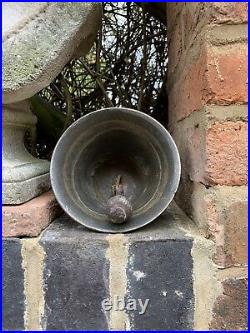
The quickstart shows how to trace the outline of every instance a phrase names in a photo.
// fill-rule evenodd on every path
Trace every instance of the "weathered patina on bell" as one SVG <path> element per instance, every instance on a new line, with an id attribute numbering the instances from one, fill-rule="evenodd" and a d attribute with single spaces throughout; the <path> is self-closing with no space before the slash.
<path id="1" fill-rule="evenodd" d="M 181 166 L 178 150 L 171 136 L 163 126 L 151 117 L 141 112 L 135 110 L 122 108 L 108 108 L 93 112 L 79 119 L 66 130 L 56 145 L 51 162 L 51 177 L 52 187 L 58 201 L 67 214 L 75 220 L 88 228 L 100 231 L 113 233 L 126 232 L 137 229 L 151 222 L 164 211 L 172 200 L 179 184 Z"/>

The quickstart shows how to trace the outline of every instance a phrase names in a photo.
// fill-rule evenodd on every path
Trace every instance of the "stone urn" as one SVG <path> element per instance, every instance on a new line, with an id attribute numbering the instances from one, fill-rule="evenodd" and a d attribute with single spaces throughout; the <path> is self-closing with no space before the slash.
<path id="1" fill-rule="evenodd" d="M 31 155 L 24 146 L 24 136 L 27 130 L 35 130 L 36 118 L 31 112 L 29 98 L 50 84 L 72 58 L 86 54 L 92 46 L 101 23 L 101 3 L 82 2 L 78 3 L 68 2 L 63 3 L 57 2 L 4 2 L 2 6 L 2 19 L 3 23 L 2 36 L 2 82 L 3 144 L 2 148 L 3 162 L 3 176 L 2 180 L 3 190 L 3 204 L 18 204 L 23 203 L 39 195 L 50 188 L 49 167 L 49 161 L 39 159 Z"/>

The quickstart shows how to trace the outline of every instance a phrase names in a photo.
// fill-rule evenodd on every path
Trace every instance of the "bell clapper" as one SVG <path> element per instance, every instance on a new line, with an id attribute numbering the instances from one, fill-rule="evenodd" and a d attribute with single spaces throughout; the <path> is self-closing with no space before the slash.
<path id="1" fill-rule="evenodd" d="M 113 196 L 120 195 L 124 195 L 124 192 L 122 183 L 122 179 L 121 175 L 118 175 L 116 178 L 115 182 L 112 186 L 112 194 Z"/>
<path id="2" fill-rule="evenodd" d="M 115 180 L 114 184 L 112 186 L 112 197 L 109 199 L 107 204 L 108 208 L 108 216 L 111 222 L 118 224 L 125 222 L 132 214 L 132 207 L 128 199 L 125 197 L 123 184 L 122 183 L 122 176 L 118 175 Z"/>

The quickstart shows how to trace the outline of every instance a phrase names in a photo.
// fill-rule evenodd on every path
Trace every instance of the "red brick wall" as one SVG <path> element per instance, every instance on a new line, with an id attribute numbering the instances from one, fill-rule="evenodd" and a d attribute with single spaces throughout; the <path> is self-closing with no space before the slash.
<path id="1" fill-rule="evenodd" d="M 180 152 L 182 164 L 182 174 L 180 186 L 176 198 L 179 205 L 191 216 L 205 236 L 214 240 L 216 249 L 213 260 L 221 268 L 236 267 L 243 268 L 247 263 L 247 150 L 248 122 L 247 118 L 248 88 L 247 78 L 248 72 L 247 27 L 247 3 L 227 2 L 212 2 L 180 3 L 167 3 L 167 15 L 169 58 L 168 71 L 169 129 L 176 142 Z M 218 329 L 223 329 L 225 323 L 221 320 L 214 319 L 211 327 Z M 235 320 L 234 329 L 241 327 Z M 215 313 L 227 297 L 215 308 Z"/>

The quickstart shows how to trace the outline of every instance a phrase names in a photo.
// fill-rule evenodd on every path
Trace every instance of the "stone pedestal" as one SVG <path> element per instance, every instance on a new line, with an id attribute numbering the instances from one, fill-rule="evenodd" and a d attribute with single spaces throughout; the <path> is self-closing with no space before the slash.
<path id="1" fill-rule="evenodd" d="M 35 126 L 36 122 L 36 117 L 30 112 L 28 100 L 16 103 L 7 105 L 3 105 L 2 116 L 3 141 L 2 150 L 2 192 L 3 196 L 2 201 L 3 205 L 18 204 L 23 203 L 39 195 L 44 192 L 49 190 L 50 186 L 49 171 L 50 162 L 36 158 L 28 152 L 24 145 L 24 138 L 25 132 Z"/>

